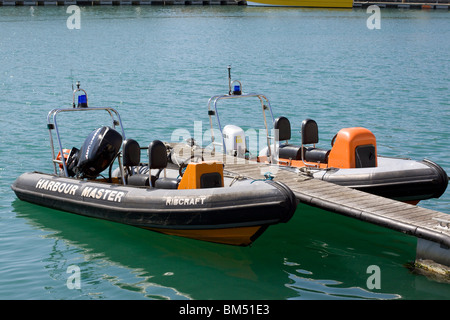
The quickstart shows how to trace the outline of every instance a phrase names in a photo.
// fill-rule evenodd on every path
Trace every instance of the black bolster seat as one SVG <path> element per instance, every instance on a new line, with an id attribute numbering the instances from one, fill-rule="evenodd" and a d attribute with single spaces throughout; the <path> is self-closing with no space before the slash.
<path id="1" fill-rule="evenodd" d="M 156 188 L 169 189 L 178 189 L 179 180 L 174 178 L 159 177 L 162 170 L 166 169 L 168 162 L 167 149 L 163 142 L 155 140 L 150 143 L 148 148 L 149 156 L 149 169 L 159 169 L 158 173 L 151 179 L 151 186 Z"/>
<path id="2" fill-rule="evenodd" d="M 325 149 L 316 148 L 315 144 L 319 142 L 318 126 L 315 120 L 309 119 L 305 119 L 302 123 L 301 131 L 302 135 L 303 160 L 307 162 L 313 162 L 328 163 L 328 158 L 330 151 Z M 303 146 L 306 144 L 313 144 L 315 147 L 309 147 Z"/>
<path id="3" fill-rule="evenodd" d="M 127 183 L 128 185 L 137 186 L 150 186 L 150 182 L 149 175 L 147 174 L 135 174 L 127 177 Z"/>
<path id="4" fill-rule="evenodd" d="M 317 123 L 311 119 L 307 119 L 302 122 L 301 134 L 302 132 L 302 146 L 294 145 L 286 143 L 279 146 L 279 158 L 284 159 L 299 160 L 303 160 L 307 162 L 313 162 L 328 163 L 328 157 L 331 150 L 322 149 L 314 147 L 308 147 L 304 144 L 315 144 L 319 142 Z M 288 141 L 291 137 L 291 127 L 290 122 L 287 118 L 282 116 L 274 120 L 274 129 L 278 129 L 278 141 Z"/>
<path id="5" fill-rule="evenodd" d="M 318 148 L 310 147 L 304 147 L 304 160 L 308 162 L 313 162 L 328 163 L 328 157 L 331 150 L 322 149 Z"/>
<path id="6" fill-rule="evenodd" d="M 328 157 L 331 150 L 324 149 L 312 147 L 303 146 L 303 160 L 309 162 L 313 162 L 328 163 Z M 279 148 L 279 158 L 284 159 L 298 160 L 302 160 L 302 147 L 294 145 L 281 145 Z"/>
<path id="7" fill-rule="evenodd" d="M 156 179 L 155 184 L 155 188 L 168 189 L 177 189 L 179 184 L 179 180 L 178 179 L 170 178 L 163 178 L 165 177 Z"/>
<path id="8" fill-rule="evenodd" d="M 301 148 L 301 146 L 292 145 L 286 144 L 279 146 L 279 158 L 283 159 L 300 160 L 302 159 Z"/>
<path id="9" fill-rule="evenodd" d="M 291 128 L 290 121 L 285 116 L 281 116 L 276 118 L 274 122 L 274 129 L 278 131 L 278 141 L 286 141 L 286 143 L 279 146 L 279 150 L 278 158 L 284 159 L 301 160 L 301 146 L 291 145 L 287 141 L 291 139 Z"/>

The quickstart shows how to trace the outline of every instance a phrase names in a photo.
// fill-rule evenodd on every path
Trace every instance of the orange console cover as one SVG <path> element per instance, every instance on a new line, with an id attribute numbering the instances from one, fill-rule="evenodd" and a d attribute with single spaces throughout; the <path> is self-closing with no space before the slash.
<path id="1" fill-rule="evenodd" d="M 354 127 L 352 128 L 345 128 L 340 130 L 337 135 L 333 146 L 329 155 L 328 163 L 328 167 L 343 168 L 355 168 L 355 150 L 357 146 L 372 145 L 375 147 L 375 155 L 376 153 L 376 139 L 373 133 L 369 130 L 365 128 L 359 127 Z"/>

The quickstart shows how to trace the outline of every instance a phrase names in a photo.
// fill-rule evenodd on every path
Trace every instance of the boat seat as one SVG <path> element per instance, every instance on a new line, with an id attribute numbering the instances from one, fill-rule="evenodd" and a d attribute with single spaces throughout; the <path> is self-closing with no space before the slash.
<path id="1" fill-rule="evenodd" d="M 331 150 L 323 149 L 312 147 L 304 147 L 303 149 L 304 153 L 303 157 L 304 161 L 311 162 L 329 163 L 328 162 L 328 160 L 329 154 Z"/>
<path id="2" fill-rule="evenodd" d="M 290 121 L 285 117 L 278 117 L 274 122 L 274 129 L 278 129 L 278 140 L 281 141 L 285 140 L 287 143 L 279 145 L 279 158 L 282 159 L 301 160 L 305 162 L 313 162 L 328 163 L 328 157 L 331 150 L 316 148 L 315 144 L 319 142 L 317 123 L 311 119 L 307 119 L 302 122 L 302 144 L 301 146 L 289 144 L 288 141 L 291 137 L 291 128 Z M 305 145 L 313 144 L 312 148 L 305 146 Z"/>
<path id="3" fill-rule="evenodd" d="M 279 141 L 286 140 L 286 142 L 291 139 L 291 129 L 290 122 L 286 117 L 282 116 L 277 118 L 276 118 L 274 122 L 274 129 L 278 130 L 278 139 Z"/>
<path id="4" fill-rule="evenodd" d="M 155 188 L 166 189 L 177 189 L 179 184 L 180 180 L 172 178 L 166 178 L 162 177 L 155 180 L 154 184 Z"/>
<path id="5" fill-rule="evenodd" d="M 126 179 L 133 174 L 132 166 L 140 166 L 140 154 L 141 152 L 139 143 L 133 139 L 124 139 L 122 146 L 122 157 L 123 167 L 126 172 L 124 172 L 125 178 Z"/>
<path id="6" fill-rule="evenodd" d="M 274 120 L 274 129 L 278 129 L 278 140 L 281 141 L 285 140 L 287 142 L 279 146 L 279 159 L 303 160 L 309 162 L 314 162 L 327 163 L 330 150 L 327 150 L 314 147 L 306 147 L 305 144 L 313 144 L 318 143 L 318 129 L 317 124 L 314 120 L 306 119 L 302 124 L 302 146 L 289 144 L 288 141 L 291 137 L 291 127 L 290 122 L 287 118 L 282 116 Z"/>
<path id="7" fill-rule="evenodd" d="M 318 126 L 315 120 L 309 119 L 305 119 L 302 123 L 301 129 L 302 141 L 302 161 L 313 162 L 328 163 L 328 157 L 331 150 L 316 148 L 315 144 L 319 142 Z M 313 144 L 313 147 L 305 147 L 309 144 Z"/>
<path id="8" fill-rule="evenodd" d="M 290 121 L 286 117 L 282 116 L 275 119 L 274 124 L 274 129 L 278 131 L 278 141 L 286 140 L 286 143 L 279 146 L 279 152 L 278 157 L 284 159 L 301 160 L 301 147 L 299 146 L 289 144 L 288 142 L 291 138 L 291 128 Z"/>
<path id="9" fill-rule="evenodd" d="M 148 148 L 149 160 L 149 182 L 150 186 L 157 188 L 170 189 L 178 189 L 179 179 L 173 178 L 159 177 L 162 171 L 167 167 L 168 161 L 167 149 L 163 142 L 159 140 L 155 140 L 150 143 Z M 157 175 L 153 176 L 151 175 L 151 169 L 158 169 Z"/>
<path id="10" fill-rule="evenodd" d="M 123 141 L 122 148 L 122 156 L 123 166 L 126 172 L 124 172 L 125 178 L 127 185 L 138 186 L 150 186 L 150 181 L 148 174 L 143 174 L 135 173 L 132 167 L 139 166 L 140 162 L 141 151 L 139 143 L 133 139 L 127 139 Z"/>
<path id="11" fill-rule="evenodd" d="M 284 144 L 279 146 L 279 158 L 283 159 L 300 160 L 302 159 L 301 150 L 301 146 L 291 145 L 287 144 Z"/>
<path id="12" fill-rule="evenodd" d="M 135 174 L 127 177 L 127 185 L 137 186 L 141 186 L 146 187 L 150 186 L 150 178 L 148 174 Z"/>
<path id="13" fill-rule="evenodd" d="M 123 141 L 122 150 L 123 162 L 123 166 L 126 167 L 138 166 L 140 163 L 140 156 L 141 152 L 139 143 L 136 140 L 132 139 L 127 139 Z"/>
<path id="14" fill-rule="evenodd" d="M 305 119 L 302 123 L 301 131 L 302 137 L 301 136 L 302 142 L 302 144 L 315 144 L 319 142 L 318 127 L 318 126 L 315 120 L 309 119 Z"/>

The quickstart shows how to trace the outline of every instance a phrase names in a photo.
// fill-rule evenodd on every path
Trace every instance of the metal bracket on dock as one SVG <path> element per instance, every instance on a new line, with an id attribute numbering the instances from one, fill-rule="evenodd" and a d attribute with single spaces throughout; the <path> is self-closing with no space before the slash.
<path id="1" fill-rule="evenodd" d="M 314 178 L 314 173 L 316 173 L 320 171 L 326 172 L 327 171 L 335 169 L 333 168 L 322 168 L 308 167 L 304 166 L 306 167 L 300 167 L 295 170 L 298 176 Z"/>
<path id="2" fill-rule="evenodd" d="M 450 230 L 450 220 L 443 219 L 434 217 L 432 219 L 438 222 L 437 227 L 442 228 L 446 230 Z"/>

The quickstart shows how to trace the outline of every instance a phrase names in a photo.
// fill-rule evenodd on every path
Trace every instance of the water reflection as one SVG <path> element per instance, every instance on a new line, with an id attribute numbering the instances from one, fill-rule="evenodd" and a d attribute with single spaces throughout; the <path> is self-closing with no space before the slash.
<path id="1" fill-rule="evenodd" d="M 64 282 L 67 277 L 66 270 L 69 265 L 76 264 L 82 269 L 82 282 L 81 297 L 123 298 L 127 299 L 136 297 L 156 299 L 210 299 L 283 298 L 286 294 L 278 295 L 286 280 L 282 270 L 278 271 L 281 277 L 275 277 L 276 281 L 267 282 L 267 269 L 260 272 L 258 263 L 250 253 L 252 248 L 231 247 L 164 235 L 106 221 L 87 218 L 67 213 L 36 206 L 17 200 L 12 203 L 18 217 L 23 218 L 36 229 L 45 232 L 45 238 L 53 243 L 47 257 L 41 257 L 52 278 Z M 277 256 L 266 261 L 278 268 Z M 269 269 L 272 275 L 274 269 Z"/>
<path id="2" fill-rule="evenodd" d="M 142 252 L 136 252 L 132 245 L 133 240 L 122 233 L 130 232 L 130 230 L 122 230 L 113 224 L 105 221 L 94 220 L 36 206 L 15 199 L 12 206 L 18 217 L 25 218 L 32 227 L 44 233 L 42 237 L 51 242 L 46 256 L 40 257 L 51 278 L 62 285 L 57 289 L 51 284 L 45 288 L 46 294 L 55 295 L 54 298 L 109 299 L 191 299 L 188 295 L 170 286 L 158 283 L 158 279 L 165 277 L 170 277 L 172 273 L 167 271 L 164 266 Z M 62 290 L 69 276 L 66 272 L 67 268 L 72 265 L 78 265 L 81 270 L 81 289 L 77 290 Z M 139 264 L 145 262 L 147 268 L 140 268 Z M 60 295 L 64 291 L 64 296 Z"/>
<path id="3" fill-rule="evenodd" d="M 371 291 L 360 287 L 345 287 L 341 282 L 333 280 L 319 279 L 319 280 L 294 274 L 289 274 L 289 278 L 292 282 L 286 285 L 297 293 L 299 295 L 290 299 L 316 300 L 319 299 L 321 300 L 326 299 L 385 299 L 398 299 L 402 297 L 397 294 L 380 293 Z M 299 273 L 304 273 L 303 270 L 299 270 Z"/>
<path id="4" fill-rule="evenodd" d="M 323 241 L 314 238 L 299 225 L 300 218 L 282 227 L 273 226 L 251 247 L 244 248 L 220 245 L 155 233 L 133 227 L 49 209 L 16 200 L 12 204 L 17 217 L 23 218 L 48 241 L 52 244 L 41 258 L 51 278 L 61 284 L 59 288 L 49 287 L 46 293 L 58 298 L 65 297 L 69 299 L 234 299 L 398 299 L 400 295 L 370 291 L 363 288 L 367 275 L 351 276 L 358 273 L 356 266 L 348 265 L 348 261 L 362 258 L 358 248 L 346 248 L 338 243 L 330 246 L 330 238 Z M 80 290 L 69 290 L 64 286 L 68 276 L 66 270 L 71 265 L 79 265 L 82 277 Z"/>

